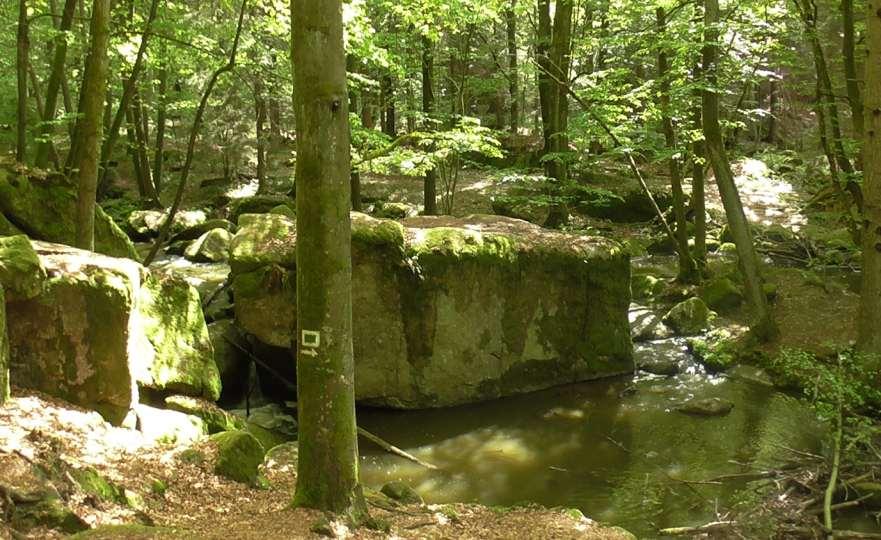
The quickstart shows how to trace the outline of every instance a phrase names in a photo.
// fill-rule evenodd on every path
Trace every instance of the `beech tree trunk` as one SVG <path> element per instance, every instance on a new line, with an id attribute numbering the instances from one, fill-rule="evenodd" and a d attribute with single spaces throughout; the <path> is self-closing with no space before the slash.
<path id="1" fill-rule="evenodd" d="M 27 114 L 28 84 L 28 63 L 29 47 L 27 7 L 26 0 L 19 0 L 19 11 L 17 31 L 17 52 L 16 65 L 17 87 L 17 120 L 16 143 L 16 160 L 20 163 L 25 163 L 27 158 Z"/>
<path id="2" fill-rule="evenodd" d="M 519 92 L 519 73 L 517 47 L 517 29 L 515 9 L 517 0 L 511 0 L 510 7 L 505 11 L 508 67 L 508 81 L 510 120 L 510 129 L 511 133 L 516 135 L 519 129 L 520 121 Z"/>
<path id="3" fill-rule="evenodd" d="M 78 0 L 66 0 L 64 5 L 63 12 L 57 27 L 58 34 L 54 40 L 52 64 L 46 90 L 46 97 L 42 117 L 43 121 L 40 127 L 40 135 L 37 145 L 35 165 L 42 168 L 48 164 L 50 155 L 50 139 L 54 130 L 52 123 L 55 119 L 57 108 L 57 102 L 58 96 L 66 77 L 65 68 L 67 49 L 67 43 L 66 32 L 70 31 L 76 6 Z"/>
<path id="4" fill-rule="evenodd" d="M 862 283 L 860 305 L 858 317 L 858 350 L 874 356 L 873 366 L 881 365 L 881 291 L 881 0 L 871 0 L 868 4 L 866 24 L 867 31 L 866 90 L 865 98 L 864 183 L 865 202 L 863 213 L 863 239 Z"/>
<path id="5" fill-rule="evenodd" d="M 855 21 L 853 0 L 841 0 L 842 24 L 843 28 L 842 39 L 842 52 L 845 71 L 847 96 L 852 115 L 852 121 L 855 138 L 861 139 L 864 131 L 863 105 L 857 72 L 855 49 Z"/>
<path id="6" fill-rule="evenodd" d="M 732 233 L 744 278 L 748 300 L 752 313 L 750 328 L 757 338 L 764 341 L 770 340 L 776 335 L 777 331 L 762 285 L 759 260 L 755 250 L 749 224 L 746 218 L 725 149 L 719 119 L 719 95 L 713 90 L 717 87 L 718 51 L 718 35 L 719 9 L 718 0 L 705 0 L 705 20 L 703 58 L 705 75 L 708 83 L 703 91 L 702 100 L 703 128 L 708 156 L 714 172 L 730 229 Z"/>
<path id="7" fill-rule="evenodd" d="M 395 91 L 393 77 L 389 74 L 384 74 L 381 79 L 380 84 L 381 97 L 380 100 L 382 104 L 382 132 L 393 139 L 397 136 L 397 130 L 396 126 L 397 120 L 397 115 L 395 99 Z"/>
<path id="8" fill-rule="evenodd" d="M 425 129 L 433 129 L 434 125 L 430 123 L 435 110 L 434 81 L 434 45 L 428 37 L 422 36 L 421 40 L 422 48 L 422 109 L 428 120 L 429 124 Z M 433 169 L 426 173 L 424 180 L 424 215 L 437 215 L 437 171 Z"/>
<path id="9" fill-rule="evenodd" d="M 73 173 L 77 179 L 78 189 L 76 231 L 76 247 L 94 251 L 94 223 L 99 164 L 99 147 L 102 134 L 102 116 L 107 85 L 107 75 L 108 67 L 107 52 L 109 37 L 110 0 L 93 0 L 92 14 L 90 26 L 90 44 L 80 94 L 79 118 L 75 127 L 76 153 L 71 157 Z"/>
<path id="10" fill-rule="evenodd" d="M 154 185 L 158 196 L 161 192 L 163 181 L 164 152 L 167 106 L 168 99 L 167 94 L 168 70 L 167 65 L 163 64 L 159 72 L 158 103 L 157 107 L 156 128 L 156 136 L 154 150 L 153 179 Z M 167 62 L 167 59 L 163 58 L 163 62 Z"/>
<path id="11" fill-rule="evenodd" d="M 366 507 L 358 481 L 358 454 L 355 412 L 352 332 L 350 191 L 350 140 L 341 0 L 292 0 L 292 39 L 298 152 L 296 170 L 297 196 L 297 373 L 300 444 L 295 504 L 346 515 L 357 522 L 366 516 Z"/>

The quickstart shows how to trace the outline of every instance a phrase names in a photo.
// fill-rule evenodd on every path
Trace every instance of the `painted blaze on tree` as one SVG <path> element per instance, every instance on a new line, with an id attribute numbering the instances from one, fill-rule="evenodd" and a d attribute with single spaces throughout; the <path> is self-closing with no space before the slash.
<path id="1" fill-rule="evenodd" d="M 297 354 L 299 436 L 299 462 L 295 504 L 349 515 L 357 519 L 366 512 L 358 484 L 352 335 L 350 187 L 350 146 L 341 0 L 292 0 L 292 50 L 297 128 L 297 291 L 298 335 Z"/>

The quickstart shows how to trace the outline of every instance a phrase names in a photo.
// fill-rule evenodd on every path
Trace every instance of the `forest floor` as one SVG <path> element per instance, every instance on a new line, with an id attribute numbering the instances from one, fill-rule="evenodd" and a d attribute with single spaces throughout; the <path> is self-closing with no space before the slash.
<path id="1" fill-rule="evenodd" d="M 623 540 L 631 537 L 620 529 L 603 527 L 575 512 L 537 507 L 495 508 L 472 504 L 431 505 L 403 504 L 374 493 L 368 498 L 371 515 L 388 530 L 349 529 L 342 523 L 329 522 L 323 535 L 311 530 L 324 519 L 319 511 L 292 508 L 291 502 L 296 482 L 296 461 L 275 454 L 261 467 L 266 487 L 253 487 L 214 475 L 211 448 L 207 441 L 189 447 L 155 443 L 144 438 L 138 431 L 109 426 L 98 414 L 37 393 L 16 391 L 11 401 L 0 410 L 0 487 L 3 494 L 45 492 L 47 477 L 66 504 L 86 526 L 99 527 L 83 537 L 139 539 L 143 538 L 260 539 L 288 538 L 417 539 L 509 538 L 528 539 L 571 538 Z M 91 468 L 119 490 L 127 501 L 107 500 L 84 491 L 73 478 L 77 472 Z M 34 538 L 47 540 L 66 537 L 60 531 L 39 526 L 24 536 L 7 527 L 0 518 L 0 539 Z M 0 498 L 0 516 L 10 517 L 14 503 L 10 497 Z"/>

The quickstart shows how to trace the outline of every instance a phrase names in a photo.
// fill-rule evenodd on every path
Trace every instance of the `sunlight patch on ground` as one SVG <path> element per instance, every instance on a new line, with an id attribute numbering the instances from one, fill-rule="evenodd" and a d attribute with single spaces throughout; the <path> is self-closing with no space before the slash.
<path id="1" fill-rule="evenodd" d="M 238 186 L 233 187 L 226 192 L 227 196 L 233 199 L 251 197 L 257 194 L 259 183 L 257 178 L 250 180 L 246 183 Z"/>

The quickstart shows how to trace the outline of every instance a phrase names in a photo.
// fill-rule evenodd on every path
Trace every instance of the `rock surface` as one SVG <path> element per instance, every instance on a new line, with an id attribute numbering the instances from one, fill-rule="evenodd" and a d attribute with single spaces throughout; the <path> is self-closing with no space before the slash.
<path id="1" fill-rule="evenodd" d="M 688 401 L 676 407 L 676 411 L 697 416 L 724 416 L 731 412 L 734 406 L 732 402 L 719 398 L 708 398 L 700 399 L 696 398 Z"/>
<path id="2" fill-rule="evenodd" d="M 728 311 L 736 309 L 743 302 L 744 296 L 740 288 L 731 279 L 722 277 L 710 280 L 700 288 L 700 295 L 709 308 L 718 311 Z"/>
<path id="3" fill-rule="evenodd" d="M 7 303 L 12 382 L 20 387 L 33 388 L 100 412 L 111 423 L 120 424 L 138 398 L 138 385 L 156 390 L 191 393 L 213 399 L 219 397 L 220 385 L 197 292 L 183 281 L 154 276 L 137 262 L 126 259 L 107 257 L 57 244 L 34 242 L 34 247 L 49 276 L 40 294 L 30 299 L 12 297 Z"/>
<path id="4" fill-rule="evenodd" d="M 214 470 L 216 474 L 242 483 L 255 484 L 258 476 L 258 468 L 263 462 L 265 455 L 265 451 L 261 443 L 250 433 L 243 431 L 230 431 L 213 435 L 210 439 L 217 449 L 217 459 Z"/>
<path id="5" fill-rule="evenodd" d="M 46 272 L 41 263 L 28 238 L 22 235 L 7 237 L 0 237 L 0 284 L 12 295 L 27 299 L 32 298 L 40 293 L 46 279 Z"/>
<path id="6" fill-rule="evenodd" d="M 229 245 L 232 237 L 231 233 L 224 229 L 213 229 L 205 233 L 187 247 L 184 253 L 185 257 L 190 260 L 196 262 L 224 262 L 228 260 L 229 256 Z"/>
<path id="7" fill-rule="evenodd" d="M 446 406 L 546 388 L 550 386 L 627 372 L 633 369 L 627 314 L 630 282 L 629 258 L 613 241 L 552 232 L 519 220 L 491 216 L 410 218 L 401 223 L 354 213 L 352 217 L 354 344 L 356 364 L 356 397 L 363 403 L 404 408 Z M 237 322 L 244 330 L 270 346 L 290 347 L 296 320 L 296 227 L 293 221 L 278 215 L 243 215 L 239 221 L 240 229 L 230 245 Z"/>
<path id="8" fill-rule="evenodd" d="M 11 172 L 0 165 L 0 213 L 17 228 L 34 239 L 71 245 L 75 243 L 76 188 L 60 177 L 39 178 L 30 178 Z M 138 256 L 133 244 L 129 238 L 99 206 L 95 209 L 95 251 L 106 255 L 137 260 Z"/>
<path id="9" fill-rule="evenodd" d="M 712 313 L 707 306 L 700 298 L 692 297 L 674 306 L 663 318 L 663 322 L 671 328 L 678 335 L 695 335 L 700 333 L 708 326 Z"/>

